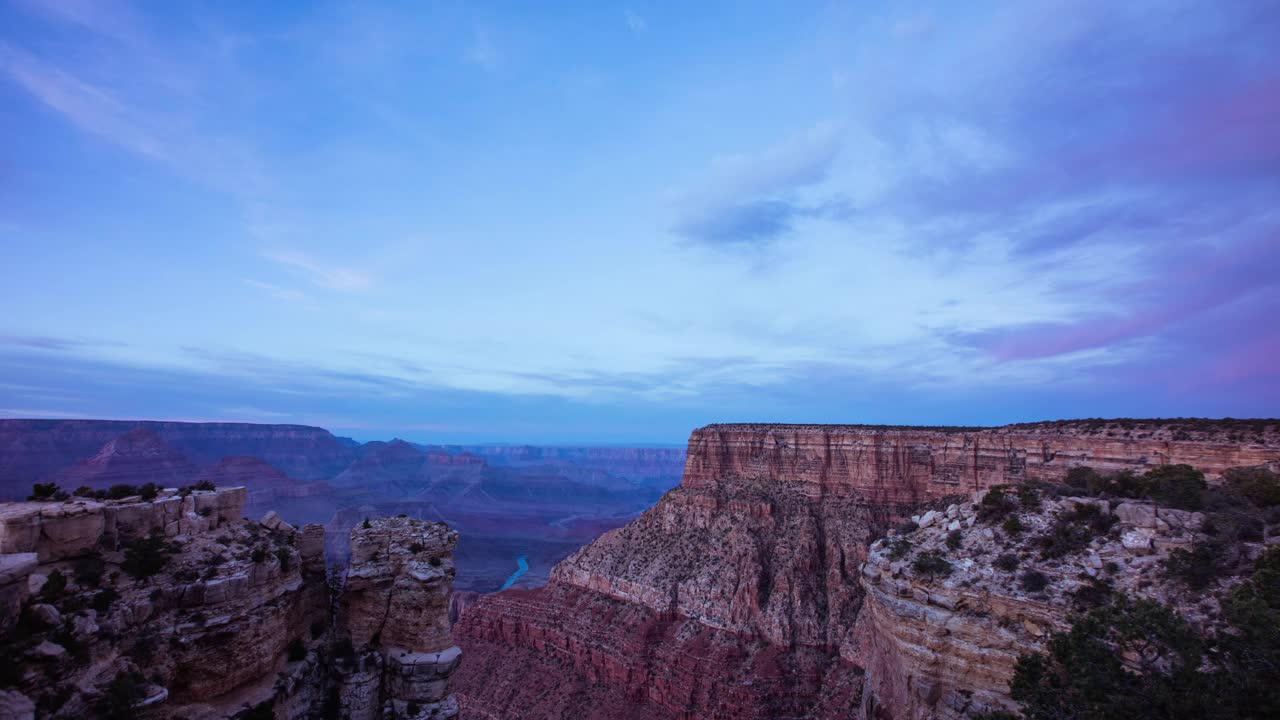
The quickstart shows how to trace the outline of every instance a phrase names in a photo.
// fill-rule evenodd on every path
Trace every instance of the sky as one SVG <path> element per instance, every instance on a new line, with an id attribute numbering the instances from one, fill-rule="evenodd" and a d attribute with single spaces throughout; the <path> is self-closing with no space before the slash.
<path id="1" fill-rule="evenodd" d="M 1280 2 L 1259 1 L 879 2 L 126 2 L 122 0 L 0 0 L 0 416 L 132 418 L 307 423 L 366 440 L 396 436 L 427 442 L 682 443 L 691 428 L 713 422 L 845 422 L 974 425 L 1075 417 L 1276 416 L 1280 397 Z"/>

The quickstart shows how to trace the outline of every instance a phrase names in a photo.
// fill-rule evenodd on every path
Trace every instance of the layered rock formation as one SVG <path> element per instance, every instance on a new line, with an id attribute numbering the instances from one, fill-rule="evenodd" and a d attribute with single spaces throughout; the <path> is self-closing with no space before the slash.
<path id="1" fill-rule="evenodd" d="M 122 500 L 0 504 L 0 650 L 7 659 L 0 677 L 0 713 L 5 717 L 125 717 L 200 720 L 235 717 L 409 719 L 457 717 L 457 704 L 447 693 L 447 681 L 461 655 L 450 636 L 449 593 L 454 573 L 450 553 L 458 537 L 444 525 L 401 519 L 379 520 L 353 532 L 354 562 L 337 599 L 338 623 L 333 623 L 324 557 L 324 528 L 313 524 L 297 530 L 271 511 L 258 522 L 242 519 L 243 487 L 187 494 L 165 489 L 154 501 Z"/>
<path id="2" fill-rule="evenodd" d="M 1275 424 L 1179 429 L 1153 424 L 1060 423 L 981 430 L 840 426 L 712 425 L 692 433 L 683 482 L 631 524 L 606 534 L 556 566 L 546 587 L 484 596 L 462 614 L 455 631 L 469 658 L 454 680 L 463 709 L 480 717 L 523 718 L 846 718 L 865 712 L 863 669 L 893 667 L 893 662 L 859 622 L 867 589 L 860 580 L 869 545 L 897 520 L 936 500 L 1030 479 L 1061 480 L 1072 466 L 1139 470 L 1165 463 L 1190 462 L 1216 478 L 1225 468 L 1280 461 L 1280 435 Z M 881 714 L 922 717 L 913 706 L 882 700 Z M 884 678 L 897 675 L 876 672 L 871 696 L 896 696 Z"/>
<path id="3" fill-rule="evenodd" d="M 1204 514 L 1155 506 L 1151 502 L 1069 498 L 1039 500 L 1034 508 L 1019 514 L 1021 530 L 1014 534 L 976 522 L 976 504 L 956 503 L 926 519 L 916 516 L 926 527 L 874 543 L 861 575 L 866 601 L 857 621 L 854 660 L 867 671 L 861 711 L 863 717 L 961 720 L 977 713 L 1016 709 L 1007 692 L 1018 656 L 1043 650 L 1050 633 L 1069 629 L 1071 612 L 1085 608 L 1099 592 L 1150 598 L 1172 606 L 1197 626 L 1212 624 L 1219 598 L 1213 593 L 1193 593 L 1168 578 L 1161 565 L 1172 550 L 1190 548 L 1199 535 Z M 1059 518 L 1081 506 L 1095 506 L 1100 516 L 1115 515 L 1109 531 L 1098 533 L 1078 552 L 1046 559 L 1032 542 Z M 951 565 L 937 578 L 913 568 L 913 559 L 932 551 Z M 1025 573 L 1039 573 L 1044 587 L 1035 587 L 1020 579 Z M 1262 543 L 1245 543 L 1245 553 L 1261 553 Z"/>
<path id="4" fill-rule="evenodd" d="M 197 467 L 210 465 L 227 456 L 256 456 L 292 477 L 304 481 L 328 479 L 336 475 L 354 460 L 356 452 L 354 448 L 321 428 L 292 425 L 272 425 L 241 423 L 196 423 L 137 421 L 0 419 L 0 497 L 25 497 L 33 483 L 47 481 L 76 463 L 93 456 L 118 437 L 140 428 L 145 429 Z M 161 480 L 135 476 L 122 482 L 135 483 Z"/>
<path id="5" fill-rule="evenodd" d="M 54 479 L 69 488 L 85 486 L 101 490 L 116 484 L 136 484 L 140 482 L 150 482 L 164 486 L 185 485 L 197 470 L 182 454 L 167 444 L 153 432 L 145 428 L 138 427 L 109 440 L 96 454 L 57 474 Z"/>
<path id="6" fill-rule="evenodd" d="M 351 655 L 340 659 L 337 667 L 343 715 L 354 720 L 391 717 L 413 720 L 457 717 L 457 701 L 447 693 L 449 677 L 457 667 L 462 651 L 453 643 L 449 615 L 449 599 L 454 573 L 451 554 L 458 536 L 444 524 L 408 518 L 386 518 L 356 528 L 351 534 L 351 559 L 338 609 L 338 630 L 351 646 Z"/>

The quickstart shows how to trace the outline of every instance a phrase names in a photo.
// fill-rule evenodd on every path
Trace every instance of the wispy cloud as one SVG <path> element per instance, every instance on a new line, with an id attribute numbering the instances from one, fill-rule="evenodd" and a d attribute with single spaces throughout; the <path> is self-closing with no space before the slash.
<path id="1" fill-rule="evenodd" d="M 841 201 L 806 202 L 797 197 L 800 190 L 820 183 L 826 179 L 841 147 L 840 127 L 825 122 L 755 154 L 742 154 L 714 159 L 707 177 L 695 189 L 684 192 L 677 202 L 678 214 L 673 230 L 691 241 L 721 245 L 766 243 L 787 233 L 796 219 L 803 217 L 823 217 L 831 213 L 839 213 L 845 204 Z"/>
<path id="2" fill-rule="evenodd" d="M 264 257 L 295 271 L 315 285 L 326 289 L 344 292 L 356 292 L 366 290 L 371 286 L 372 278 L 368 273 L 352 267 L 324 262 L 304 253 L 295 251 L 264 252 Z"/>
<path id="3" fill-rule="evenodd" d="M 301 302 L 309 300 L 309 297 L 304 293 L 295 289 L 281 287 L 273 284 L 251 279 L 246 279 L 242 282 L 249 286 L 261 290 L 278 299 L 283 301 L 294 302 Z"/>

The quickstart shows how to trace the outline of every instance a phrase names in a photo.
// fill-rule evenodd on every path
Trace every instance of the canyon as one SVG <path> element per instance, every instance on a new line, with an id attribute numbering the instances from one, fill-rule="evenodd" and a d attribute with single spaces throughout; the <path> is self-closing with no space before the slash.
<path id="1" fill-rule="evenodd" d="M 982 646 L 960 636 L 950 648 L 916 641 L 917 652 L 904 649 L 910 640 L 933 629 L 906 625 L 906 619 L 937 619 L 939 605 L 904 606 L 901 597 L 919 595 L 909 584 L 884 593 L 873 544 L 902 519 L 924 512 L 955 512 L 989 488 L 1035 481 L 1061 484 L 1072 468 L 1139 472 L 1168 464 L 1193 464 L 1215 483 L 1232 467 L 1276 467 L 1280 460 L 1280 423 L 1273 421 L 1118 421 L 1040 423 L 988 429 L 794 425 L 711 425 L 692 432 L 682 483 L 630 524 L 605 533 L 557 565 L 543 588 L 499 592 L 469 601 L 455 628 L 468 659 L 455 677 L 456 694 L 467 715 L 485 718 L 740 718 L 949 717 L 972 708 L 1007 705 L 1005 683 L 1017 645 L 965 655 L 959 648 Z M 1009 612 L 1010 617 L 1066 616 L 1061 606 Z M 962 681 L 937 669 L 949 662 L 943 653 L 953 653 Z"/>
<path id="2" fill-rule="evenodd" d="M 247 488 L 246 512 L 253 518 L 273 509 L 294 526 L 318 522 L 328 527 L 327 555 L 331 562 L 346 562 L 349 532 L 364 518 L 405 514 L 419 519 L 448 522 L 462 536 L 456 551 L 459 589 L 486 593 L 502 586 L 526 556 L 529 568 L 517 581 L 518 588 L 543 584 L 554 564 L 587 541 L 635 517 L 680 479 L 685 451 L 675 448 L 580 448 L 568 447 L 425 445 L 402 440 L 357 442 L 320 428 L 294 425 L 133 421 L 0 419 L 0 499 L 25 499 L 35 483 L 58 483 L 67 493 L 81 487 L 101 491 L 118 484 L 179 486 L 201 482 Z"/>

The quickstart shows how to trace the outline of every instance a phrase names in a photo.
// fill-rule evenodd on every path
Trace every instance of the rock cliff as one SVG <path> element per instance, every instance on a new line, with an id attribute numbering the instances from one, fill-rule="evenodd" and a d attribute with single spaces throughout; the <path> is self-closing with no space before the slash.
<path id="1" fill-rule="evenodd" d="M 848 718 L 870 711 L 886 717 L 930 717 L 921 707 L 900 701 L 896 683 L 909 676 L 897 636 L 872 632 L 868 624 L 901 606 L 900 593 L 867 611 L 866 595 L 881 592 L 862 579 L 870 545 L 899 520 L 936 504 L 944 514 L 951 498 L 1026 480 L 1061 481 L 1072 467 L 1141 470 L 1169 463 L 1194 463 L 1215 480 L 1229 467 L 1280 461 L 1280 436 L 1275 425 L 1088 421 L 973 430 L 837 426 L 712 425 L 692 433 L 682 484 L 627 526 L 609 532 L 557 565 L 546 587 L 483 596 L 463 612 L 455 629 L 469 659 L 455 677 L 455 690 L 465 711 L 484 718 Z M 969 686 L 955 681 L 956 692 L 996 687 L 1009 667 L 996 662 L 984 680 L 977 669 Z M 948 680 L 941 676 L 924 692 L 931 702 L 947 695 Z M 1035 618 L 1033 598 L 1020 613 Z M 1039 614 L 1057 616 L 1061 608 L 1051 607 Z"/>
<path id="2" fill-rule="evenodd" d="M 246 495 L 242 487 L 211 491 L 162 490 L 154 499 L 88 500 L 0 504 L 0 650 L 7 659 L 0 677 L 0 717 L 209 719 L 271 716 L 288 720 L 344 716 L 360 720 L 456 717 L 457 704 L 447 692 L 447 682 L 461 655 L 451 638 L 448 610 L 456 534 L 442 524 L 403 519 L 376 520 L 352 532 L 353 565 L 326 577 L 323 526 L 295 529 L 270 511 L 257 522 L 240 518 Z"/>
<path id="3" fill-rule="evenodd" d="M 453 696 L 448 694 L 448 678 L 458 666 L 462 651 L 453 643 L 449 613 L 449 599 L 454 573 L 452 554 L 458 535 L 443 524 L 404 517 L 381 519 L 356 528 L 351 535 L 351 557 L 338 607 L 338 630 L 347 649 L 338 655 L 337 672 L 342 714 L 352 720 L 392 717 L 416 720 L 458 717 L 458 706 Z"/>

